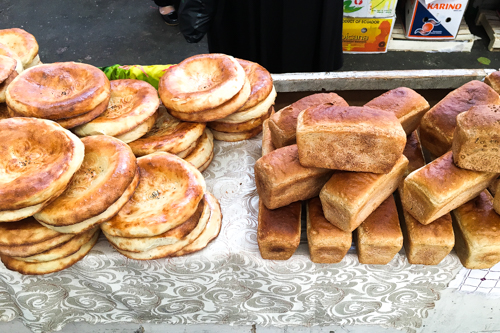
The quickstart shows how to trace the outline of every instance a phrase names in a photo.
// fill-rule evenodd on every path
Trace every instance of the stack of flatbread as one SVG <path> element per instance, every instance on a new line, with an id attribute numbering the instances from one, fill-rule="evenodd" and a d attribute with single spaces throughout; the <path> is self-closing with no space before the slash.
<path id="1" fill-rule="evenodd" d="M 256 63 L 244 60 L 238 59 L 238 61 L 245 71 L 246 76 L 250 83 L 251 87 L 251 94 L 243 106 L 233 114 L 219 120 L 208 123 L 208 127 L 212 129 L 215 139 L 223 141 L 239 141 L 248 139 L 254 137 L 262 131 L 262 123 L 271 116 L 275 112 L 273 106 L 277 95 L 273 83 L 270 73 L 263 67 Z"/>
<path id="2" fill-rule="evenodd" d="M 212 132 L 207 128 L 205 123 L 189 122 L 183 122 L 172 116 L 167 112 L 164 106 L 160 106 L 157 112 L 158 116 L 157 120 L 152 129 L 145 135 L 139 139 L 128 144 L 136 156 L 142 156 L 157 152 L 167 152 L 175 154 L 189 162 L 202 173 L 210 164 L 214 156 L 213 151 L 214 148 Z"/>
<path id="3" fill-rule="evenodd" d="M 134 141 L 146 134 L 154 125 L 157 117 L 156 112 L 160 103 L 156 89 L 148 83 L 140 80 L 123 79 L 111 81 L 110 99 L 106 110 L 95 119 L 85 124 L 76 127 L 72 130 L 80 137 L 95 135 L 107 135 L 115 137 L 127 143 Z"/>
<path id="4" fill-rule="evenodd" d="M 160 258 L 177 255 L 180 250 L 183 254 L 192 252 L 205 247 L 209 241 L 216 237 L 220 229 L 221 215 L 219 203 L 206 189 L 205 180 L 199 171 L 189 163 L 172 154 L 159 152 L 137 158 L 140 174 L 139 184 L 130 201 L 110 220 L 102 224 L 101 228 L 109 242 L 122 254 L 129 258 L 143 260 Z"/>
<path id="5" fill-rule="evenodd" d="M 69 267 L 81 259 L 90 251 L 97 241 L 100 231 L 98 226 L 79 234 L 63 234 L 45 227 L 31 217 L 15 223 L 0 223 L 0 258 L 7 268 L 24 274 L 35 275 L 53 273 Z"/>
<path id="6" fill-rule="evenodd" d="M 107 109 L 110 96 L 110 84 L 105 74 L 96 67 L 81 63 L 66 62 L 62 63 L 43 64 L 32 67 L 24 71 L 11 82 L 6 91 L 6 101 L 11 117 L 31 117 L 54 120 L 65 128 L 72 128 L 88 122 L 97 117 Z"/>
<path id="7" fill-rule="evenodd" d="M 19 63 L 16 66 L 18 73 L 20 73 L 25 69 L 41 64 L 41 62 L 38 54 L 39 46 L 34 36 L 22 29 L 16 28 L 9 29 L 4 29 L 0 30 L 0 55 L 8 56 L 14 59 Z"/>
<path id="8" fill-rule="evenodd" d="M 126 204 L 133 194 L 139 182 L 139 174 L 135 157 L 129 147 L 118 139 L 108 136 L 89 136 L 81 140 L 85 146 L 85 156 L 81 167 L 73 177 L 65 191 L 42 210 L 33 216 L 46 227 L 62 233 L 79 234 L 95 227 L 113 217 Z"/>
<path id="9" fill-rule="evenodd" d="M 248 139 L 262 132 L 262 122 L 270 116 L 276 95 L 270 74 L 258 64 L 243 60 L 239 60 L 225 54 L 203 54 L 191 57 L 174 66 L 170 67 L 162 77 L 160 81 L 158 90 L 162 101 L 171 115 L 181 120 L 192 122 L 208 122 L 216 139 L 226 141 L 238 141 Z"/>

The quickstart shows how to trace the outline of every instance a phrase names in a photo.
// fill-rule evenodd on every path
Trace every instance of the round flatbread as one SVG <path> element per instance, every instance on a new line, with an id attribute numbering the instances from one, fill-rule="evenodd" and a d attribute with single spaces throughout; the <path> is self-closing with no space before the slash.
<path id="1" fill-rule="evenodd" d="M 62 233 L 76 234 L 84 232 L 110 219 L 117 214 L 122 207 L 129 201 L 133 194 L 139 182 L 140 177 L 137 171 L 136 174 L 132 182 L 120 198 L 107 209 L 102 213 L 96 216 L 78 223 L 72 225 L 64 226 L 54 226 L 46 224 L 39 222 L 44 226 L 55 231 Z"/>
<path id="2" fill-rule="evenodd" d="M 53 121 L 31 118 L 10 118 L 0 120 L 0 166 L 0 211 L 21 209 L 42 203 L 61 193 L 70 181 L 75 172 L 79 169 L 84 157 L 84 145 L 76 136 Z"/>
<path id="3" fill-rule="evenodd" d="M 198 122 L 206 122 L 213 121 L 224 118 L 236 112 L 245 102 L 247 100 L 250 93 L 251 89 L 249 81 L 245 79 L 245 82 L 242 89 L 232 98 L 228 101 L 221 105 L 212 109 L 208 109 L 200 111 L 201 112 L 191 113 L 177 112 L 177 111 L 169 109 L 170 114 L 177 118 L 185 121 Z"/>
<path id="4" fill-rule="evenodd" d="M 90 241 L 85 244 L 75 253 L 67 257 L 55 260 L 43 262 L 26 262 L 2 255 L 0 256 L 1 260 L 8 269 L 14 271 L 27 275 L 39 275 L 57 272 L 70 267 L 88 254 L 97 241 L 100 233 L 98 228 Z"/>
<path id="5" fill-rule="evenodd" d="M 198 143 L 199 139 L 198 140 L 192 143 L 187 149 L 176 154 L 175 155 L 183 159 L 192 153 L 196 147 Z"/>
<path id="6" fill-rule="evenodd" d="M 265 116 L 269 112 L 270 107 L 274 105 L 277 94 L 273 86 L 271 93 L 260 103 L 253 107 L 246 110 L 242 112 L 237 112 L 224 118 L 219 120 L 220 122 L 229 123 L 241 123 Z"/>
<path id="7" fill-rule="evenodd" d="M 64 192 L 41 211 L 35 215 L 36 219 L 46 225 L 56 226 L 68 226 L 76 224 L 99 215 L 105 211 L 122 196 L 134 179 L 137 172 L 137 166 L 136 159 L 128 145 L 117 139 L 109 136 L 89 136 L 81 140 L 85 146 L 85 156 L 80 168 L 75 174 Z"/>
<path id="8" fill-rule="evenodd" d="M 158 92 L 163 103 L 169 110 L 186 113 L 192 113 L 215 108 L 227 102 L 235 96 L 242 88 L 246 79 L 245 72 L 243 68 L 236 59 L 230 56 L 222 54 L 202 54 L 190 57 L 175 66 L 168 68 L 160 80 Z"/>
<path id="9" fill-rule="evenodd" d="M 14 69 L 9 76 L 1 83 L 0 84 L 0 103 L 5 103 L 6 101 L 6 93 L 9 86 L 14 80 L 18 75 L 18 74 Z"/>
<path id="10" fill-rule="evenodd" d="M 220 132 L 234 133 L 238 133 L 242 132 L 249 131 L 259 126 L 262 126 L 263 122 L 270 117 L 274 110 L 272 105 L 265 114 L 258 118 L 247 121 L 240 123 L 228 123 L 221 121 L 223 120 L 208 123 L 207 126 L 211 128 Z"/>
<path id="11" fill-rule="evenodd" d="M 210 216 L 210 207 L 206 204 L 204 198 L 199 204 L 195 213 L 184 222 L 178 226 L 162 234 L 152 237 L 129 238 L 112 236 L 110 235 L 105 235 L 110 243 L 116 248 L 124 251 L 137 252 L 142 252 L 151 250 L 160 246 L 173 245 L 185 239 L 196 227 L 200 222 L 201 219 L 206 219 L 207 221 Z"/>
<path id="12" fill-rule="evenodd" d="M 31 217 L 15 223 L 0 223 L 0 254 L 8 256 L 21 257 L 29 257 L 49 250 L 67 242 L 75 236 L 71 234 L 63 234 L 49 229 L 40 224 L 34 218 Z"/>
<path id="13" fill-rule="evenodd" d="M 18 55 L 5 45 L 1 43 L 0 44 L 0 55 L 6 56 L 15 60 L 16 60 L 16 67 L 15 69 L 18 74 L 19 74 L 23 71 L 23 67 L 22 62 Z"/>
<path id="14" fill-rule="evenodd" d="M 206 186 L 204 178 L 199 171 L 187 162 L 172 154 L 160 152 L 144 156 L 137 159 L 140 172 L 140 180 L 137 189 L 129 202 L 110 220 L 101 225 L 102 230 L 109 235 L 123 237 L 149 237 L 161 234 L 181 224 L 194 214 L 205 192 Z"/>
<path id="15" fill-rule="evenodd" d="M 214 157 L 214 153 L 212 153 L 209 158 L 209 160 L 198 168 L 199 171 L 202 172 L 203 172 L 208 168 L 212 161 Z"/>
<path id="16" fill-rule="evenodd" d="M 261 125 L 249 131 L 237 133 L 232 133 L 220 132 L 212 129 L 212 132 L 215 139 L 220 141 L 233 142 L 247 140 L 256 136 L 261 132 L 262 132 L 262 125 Z"/>
<path id="17" fill-rule="evenodd" d="M 88 243 L 97 231 L 98 227 L 87 231 L 76 235 L 71 239 L 67 242 L 47 251 L 32 256 L 26 257 L 12 257 L 14 259 L 26 262 L 44 262 L 56 260 L 64 258 L 69 256 L 77 252 L 84 244 Z"/>
<path id="18" fill-rule="evenodd" d="M 204 248 L 213 240 L 219 235 L 221 229 L 222 223 L 222 215 L 219 202 L 211 193 L 207 193 L 205 197 L 207 203 L 210 207 L 211 214 L 205 228 L 199 236 L 194 241 L 183 248 L 173 254 L 169 256 L 176 257 L 196 252 L 201 250 Z"/>
<path id="19" fill-rule="evenodd" d="M 177 154 L 189 148 L 202 134 L 206 126 L 205 123 L 184 122 L 170 115 L 162 105 L 158 110 L 158 117 L 152 129 L 142 137 L 135 141 L 129 143 L 129 145 L 136 156 L 144 156 L 159 151 L 168 152 L 173 154 Z"/>
<path id="20" fill-rule="evenodd" d="M 26 66 L 32 62 L 37 55 L 39 49 L 38 44 L 34 36 L 22 29 L 16 28 L 12 28 L 10 29 L 6 29 L 0 30 L 0 42 L 9 48 L 18 55 L 22 62 L 23 67 L 26 68 Z"/>
<path id="21" fill-rule="evenodd" d="M 93 66 L 81 63 L 67 62 L 62 63 L 44 64 L 30 68 L 22 72 L 9 86 L 6 93 L 7 103 L 16 116 L 33 117 L 55 120 L 76 117 L 87 113 L 93 110 L 104 101 L 110 98 L 110 84 L 104 72 Z"/>
<path id="22" fill-rule="evenodd" d="M 23 208 L 16 210 L 12 210 L 0 211 L 0 222 L 13 222 L 21 220 L 29 217 L 41 211 L 49 202 L 47 201 L 36 205 Z"/>
<path id="23" fill-rule="evenodd" d="M 99 116 L 106 108 L 108 104 L 108 99 L 105 99 L 102 103 L 98 105 L 95 109 L 82 115 L 76 117 L 54 120 L 58 123 L 63 127 L 67 129 L 70 129 L 75 127 L 86 123 Z"/>
<path id="24" fill-rule="evenodd" d="M 118 136 L 131 131 L 144 122 L 154 114 L 158 108 L 160 101 L 156 89 L 150 84 L 144 81 L 128 79 L 111 80 L 111 96 L 106 110 L 98 117 L 86 124 L 77 127 L 73 130 L 78 136 L 101 135 Z"/>
<path id="25" fill-rule="evenodd" d="M 198 169 L 209 161 L 210 158 L 213 154 L 214 145 L 212 132 L 206 128 L 196 147 L 194 151 L 188 156 L 184 159 Z"/>
<path id="26" fill-rule="evenodd" d="M 262 102 L 271 92 L 273 88 L 273 81 L 271 76 L 269 72 L 263 67 L 257 63 L 241 59 L 237 59 L 239 63 L 245 71 L 246 76 L 249 80 L 251 85 L 251 93 L 248 99 L 245 104 L 241 107 L 239 111 L 244 111 L 253 107 Z"/>
<path id="27" fill-rule="evenodd" d="M 168 256 L 180 250 L 184 247 L 192 242 L 202 233 L 205 228 L 210 216 L 210 209 L 206 208 L 201 217 L 198 221 L 190 221 L 190 223 L 196 223 L 196 225 L 190 232 L 186 234 L 180 239 L 176 242 L 172 244 L 159 246 L 146 251 L 139 252 L 135 252 L 122 250 L 117 248 L 118 252 L 131 259 L 143 260 L 147 260 L 163 258 Z M 182 225 L 177 227 L 182 229 Z"/>
<path id="28" fill-rule="evenodd" d="M 130 131 L 118 136 L 116 136 L 116 138 L 126 143 L 129 143 L 139 139 L 152 129 L 156 121 L 157 117 L 157 113 L 155 113 L 150 117 L 147 120 Z"/>
<path id="29" fill-rule="evenodd" d="M 3 83 L 10 75 L 14 70 L 15 72 L 16 64 L 17 64 L 15 59 L 8 57 L 9 56 L 0 55 L 0 83 Z"/>

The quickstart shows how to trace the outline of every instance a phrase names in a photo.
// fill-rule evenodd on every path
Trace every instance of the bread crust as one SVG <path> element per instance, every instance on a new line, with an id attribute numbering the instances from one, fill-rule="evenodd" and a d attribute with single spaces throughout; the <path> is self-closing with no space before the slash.
<path id="1" fill-rule="evenodd" d="M 422 118 L 420 126 L 420 136 L 423 146 L 432 154 L 437 157 L 441 156 L 451 149 L 454 131 L 456 126 L 456 118 L 458 114 L 469 110 L 472 106 L 479 105 L 493 104 L 500 105 L 500 96 L 490 87 L 484 83 L 475 80 L 467 83 L 451 92 L 425 114 Z"/>
<path id="2" fill-rule="evenodd" d="M 24 70 L 9 86 L 6 94 L 7 104 L 16 116 L 33 117 L 55 120 L 75 117 L 90 112 L 110 96 L 110 83 L 103 71 L 93 66 L 81 63 L 67 62 L 44 64 Z"/>
<path id="3" fill-rule="evenodd" d="M 254 128 L 247 131 L 236 133 L 221 132 L 213 129 L 211 130 L 215 140 L 230 142 L 234 142 L 246 140 L 250 139 L 258 135 L 262 131 L 262 127 L 263 126 L 259 125 L 255 127 Z"/>
<path id="4" fill-rule="evenodd" d="M 4 29 L 0 30 L 0 43 L 5 45 L 15 52 L 22 62 L 23 67 L 26 68 L 28 64 L 32 62 L 35 57 L 37 56 L 39 48 L 38 44 L 34 36 L 22 29 L 16 28 L 9 29 Z"/>
<path id="5" fill-rule="evenodd" d="M 375 211 L 366 218 L 356 230 L 357 234 L 357 244 L 356 248 L 358 254 L 359 262 L 363 264 L 377 264 L 384 265 L 390 262 L 401 249 L 403 245 L 403 236 L 399 222 L 398 214 L 394 198 L 391 194 Z"/>
<path id="6" fill-rule="evenodd" d="M 143 156 L 159 151 L 168 152 L 173 154 L 177 154 L 187 149 L 192 144 L 201 137 L 206 127 L 205 123 L 184 122 L 177 119 L 170 115 L 162 105 L 158 110 L 158 117 L 152 129 L 142 137 L 140 139 L 130 142 L 129 145 L 136 156 Z"/>
<path id="7" fill-rule="evenodd" d="M 203 134 L 200 138 L 195 148 L 191 153 L 191 154 L 184 158 L 184 160 L 190 163 L 202 172 L 200 169 L 203 166 L 213 158 L 213 152 L 214 146 L 212 133 L 210 129 L 206 128 Z"/>
<path id="8" fill-rule="evenodd" d="M 381 174 L 339 171 L 334 173 L 321 190 L 320 197 L 326 219 L 331 223 L 344 231 L 351 232 L 355 229 L 386 199 L 394 192 L 399 185 L 408 164 L 407 159 L 403 154 L 388 174 Z"/>
<path id="9" fill-rule="evenodd" d="M 461 168 L 470 170 L 500 173 L 500 106 L 496 105 L 483 105 L 473 107 L 468 111 L 457 115 L 457 125 L 454 133 L 452 146 L 453 158 L 455 164 Z"/>
<path id="10" fill-rule="evenodd" d="M 344 258 L 351 246 L 352 242 L 352 233 L 344 231 L 331 224 L 325 217 L 323 211 L 320 199 L 316 197 L 307 201 L 306 209 L 307 215 L 306 219 L 307 223 L 307 237 L 311 261 L 317 263 L 339 263 Z"/>
<path id="11" fill-rule="evenodd" d="M 430 108 L 430 106 L 426 99 L 412 89 L 405 87 L 400 87 L 389 91 L 374 99 L 365 104 L 366 107 L 376 108 L 388 111 L 394 112 L 394 113 L 400 122 L 407 135 L 410 135 L 419 125 L 422 117 Z"/>
<path id="12" fill-rule="evenodd" d="M 276 150 L 262 157 L 256 161 L 254 169 L 257 191 L 261 201 L 265 204 L 268 209 L 274 209 L 285 206 L 293 202 L 310 199 L 317 196 L 334 171 L 332 170 L 317 168 L 309 168 L 303 167 L 299 162 L 297 145 L 291 145 Z"/>
<path id="13" fill-rule="evenodd" d="M 158 92 L 163 103 L 169 110 L 184 113 L 192 113 L 215 108 L 228 101 L 234 97 L 242 88 L 246 79 L 245 72 L 243 68 L 234 57 L 223 54 L 200 54 L 188 58 L 179 63 L 178 65 L 169 67 L 160 80 Z M 245 101 L 250 94 L 250 90 L 245 98 Z M 238 108 L 242 106 L 245 102 L 243 102 Z"/>
<path id="14" fill-rule="evenodd" d="M 496 71 L 486 76 L 483 82 L 493 88 L 496 92 L 500 94 L 500 71 Z"/>
<path id="15" fill-rule="evenodd" d="M 238 111 L 239 112 L 245 111 L 254 107 L 266 99 L 270 94 L 273 89 L 273 81 L 271 76 L 269 72 L 263 67 L 257 63 L 237 58 L 238 63 L 244 68 L 245 74 L 249 81 L 251 85 L 251 92 L 249 97 L 245 103 Z"/>
<path id="16" fill-rule="evenodd" d="M 84 145 L 77 137 L 54 122 L 47 120 L 31 118 L 9 118 L 0 121 L 0 155 L 8 157 L 0 160 L 0 211 L 15 210 L 36 205 L 46 201 L 61 193 L 67 185 L 75 172 L 79 169 L 84 157 Z"/>
<path id="17" fill-rule="evenodd" d="M 286 146 L 291 145 L 296 143 L 297 118 L 300 112 L 310 107 L 322 104 L 328 104 L 336 106 L 348 106 L 347 102 L 340 96 L 334 93 L 320 93 L 307 96 L 288 106 L 280 110 L 270 118 L 269 126 L 271 131 L 272 142 L 277 149 Z"/>
<path id="18" fill-rule="evenodd" d="M 262 126 L 263 122 L 268 119 L 274 112 L 273 106 L 268 108 L 266 113 L 259 117 L 240 123 L 227 123 L 222 120 L 208 123 L 207 126 L 212 129 L 220 132 L 233 133 L 238 133 L 252 130 L 257 127 Z"/>
<path id="19" fill-rule="evenodd" d="M 110 86 L 110 98 L 105 110 L 96 118 L 89 122 L 74 129 L 75 133 L 80 136 L 101 135 L 118 136 L 130 131 L 144 122 L 156 112 L 160 103 L 157 91 L 152 85 L 144 81 L 128 79 L 112 80 Z"/>
<path id="20" fill-rule="evenodd" d="M 454 219 L 453 224 L 456 237 L 455 249 L 460 260 L 465 267 L 471 269 L 485 269 L 490 268 L 500 262 L 500 216 L 493 210 L 493 199 L 488 191 L 483 191 L 478 196 L 454 210 L 452 212 Z"/>
<path id="21" fill-rule="evenodd" d="M 86 123 L 91 121 L 103 113 L 106 109 L 108 105 L 109 99 L 107 98 L 92 110 L 84 114 L 74 117 L 54 120 L 58 123 L 63 127 L 67 129 L 71 129 L 78 126 Z"/>
<path id="22" fill-rule="evenodd" d="M 390 171 L 403 152 L 406 142 L 406 135 L 397 118 L 393 113 L 381 110 L 364 107 L 343 107 L 331 106 L 323 104 L 307 109 L 298 115 L 297 128 L 297 143 L 300 161 L 303 166 L 325 168 L 349 171 L 380 173 L 386 173 Z"/>
<path id="23" fill-rule="evenodd" d="M 17 64 L 16 60 L 6 56 L 2 55 L 0 55 L 0 83 L 2 83 L 10 76 L 13 71 L 15 71 L 16 65 Z"/>
<path id="24" fill-rule="evenodd" d="M 494 179 L 498 177 L 498 173 L 490 173 L 467 170 L 456 167 L 453 161 L 452 151 L 450 151 L 427 165 L 411 173 L 404 181 L 403 207 L 410 213 L 421 223 L 425 225 L 431 223 L 438 218 L 463 204 L 476 196 L 488 186 Z"/>
<path id="25" fill-rule="evenodd" d="M 268 119 L 263 122 L 263 126 L 262 133 L 263 133 L 262 138 L 262 156 L 263 156 L 275 150 L 276 149 L 273 144 L 272 142 L 271 135 L 269 127 L 269 119 Z"/>
<path id="26" fill-rule="evenodd" d="M 257 239 L 259 248 L 262 258 L 272 260 L 286 260 L 290 258 L 296 250 L 300 244 L 301 226 L 301 217 L 302 205 L 300 201 L 289 204 L 289 205 L 272 210 L 268 209 L 259 199 L 259 209 L 258 220 Z"/>

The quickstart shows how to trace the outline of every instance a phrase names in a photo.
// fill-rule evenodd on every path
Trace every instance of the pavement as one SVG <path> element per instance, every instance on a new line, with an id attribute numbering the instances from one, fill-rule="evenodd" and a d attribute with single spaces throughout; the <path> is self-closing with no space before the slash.
<path id="1" fill-rule="evenodd" d="M 35 36 L 40 46 L 39 54 L 42 62 L 71 61 L 79 61 L 98 66 L 141 64 L 145 65 L 177 63 L 190 56 L 208 52 L 206 36 L 200 43 L 192 44 L 187 43 L 177 27 L 168 26 L 163 22 L 153 1 L 149 0 L 123 0 L 119 1 L 91 0 L 70 1 L 58 0 L 45 1 L 23 0 L 2 0 L 0 7 L 0 29 L 15 27 L 23 28 Z M 414 69 L 496 68 L 500 68 L 500 53 L 486 50 L 489 40 L 483 28 L 474 26 L 475 9 L 470 5 L 466 17 L 470 30 L 482 39 L 475 42 L 472 52 L 438 53 L 406 52 L 392 52 L 368 55 L 346 54 L 342 71 L 393 70 Z M 490 65 L 483 65 L 477 61 L 480 56 L 491 60 Z"/>

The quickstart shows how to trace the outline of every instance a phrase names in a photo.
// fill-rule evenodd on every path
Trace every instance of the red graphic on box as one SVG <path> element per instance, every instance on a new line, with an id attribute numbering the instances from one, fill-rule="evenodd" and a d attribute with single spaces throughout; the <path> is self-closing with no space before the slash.
<path id="1" fill-rule="evenodd" d="M 433 19 L 431 19 L 427 21 L 422 25 L 422 28 L 419 28 L 415 30 L 415 34 L 419 34 L 423 36 L 426 36 L 430 34 L 434 28 L 435 26 L 439 26 L 441 23 Z"/>

